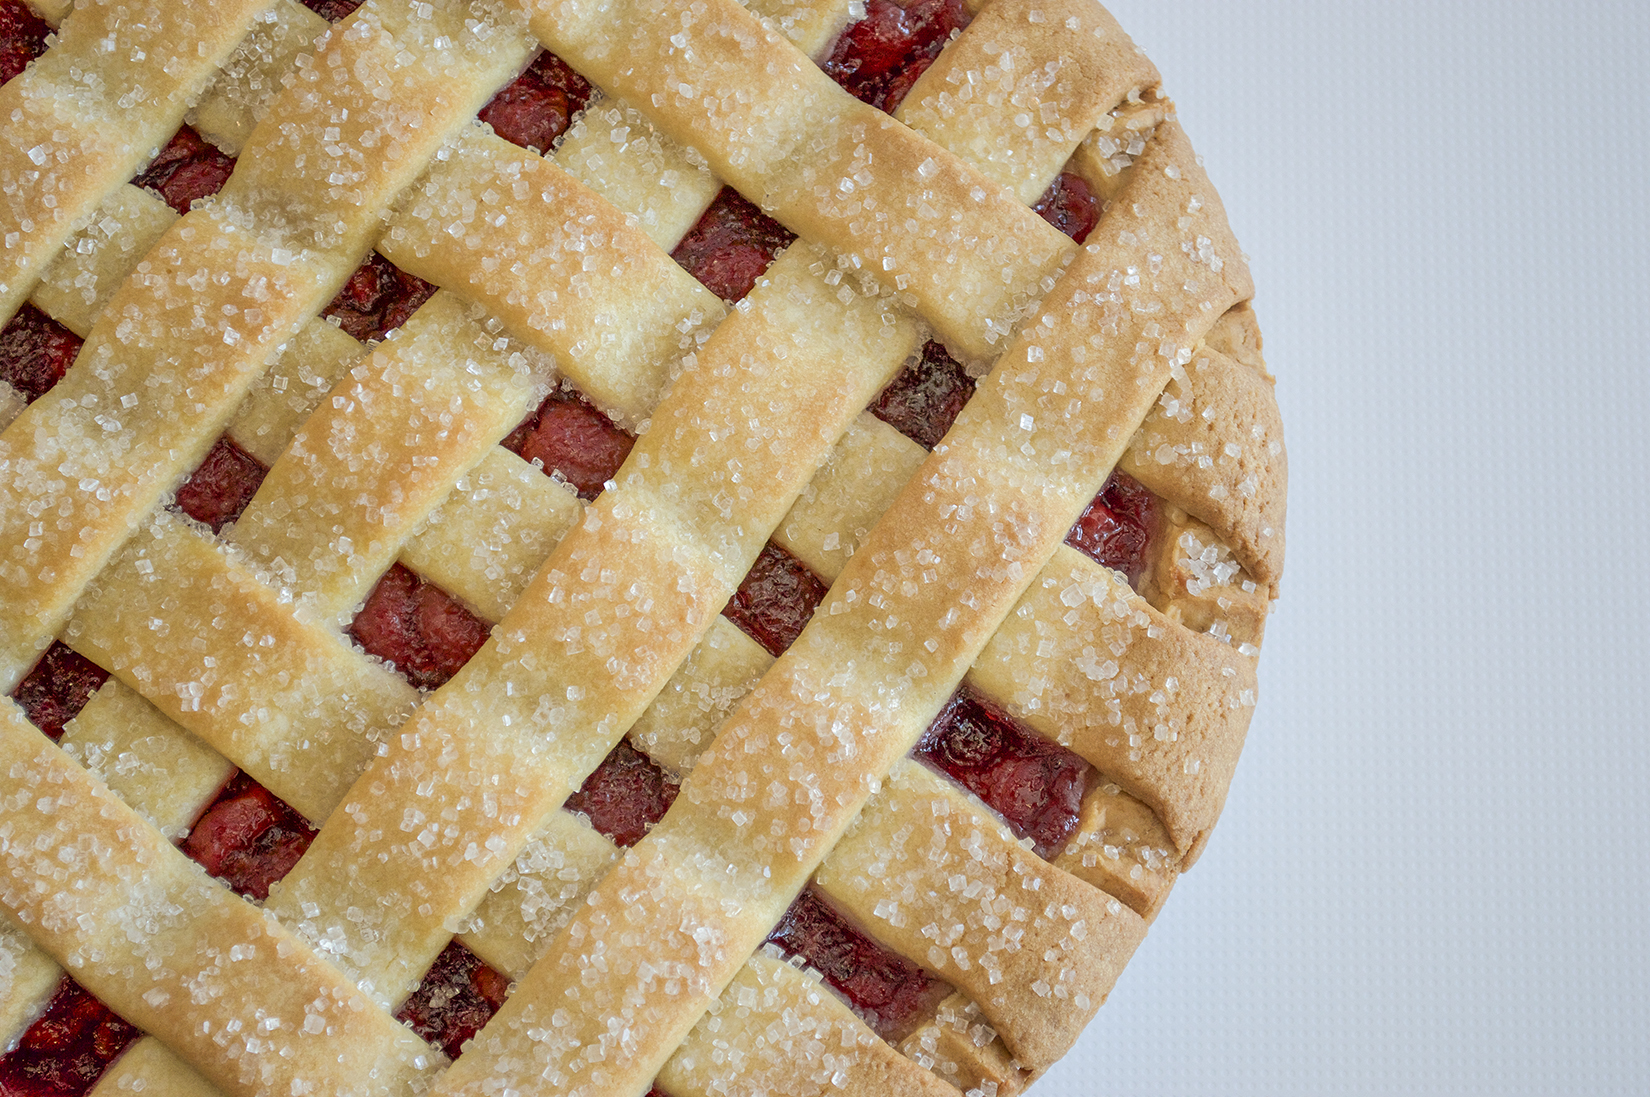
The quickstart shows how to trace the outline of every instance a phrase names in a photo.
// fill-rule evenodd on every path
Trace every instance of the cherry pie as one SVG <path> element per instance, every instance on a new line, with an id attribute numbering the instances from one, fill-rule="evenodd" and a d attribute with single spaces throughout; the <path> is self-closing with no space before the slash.
<path id="1" fill-rule="evenodd" d="M 1018 1093 L 1072 1046 L 1218 816 L 1255 699 L 1255 656 L 1282 565 L 1285 454 L 1241 254 L 1150 63 L 1091 0 L 525 0 L 215 0 L 0 0 L 0 551 L 0 872 L 0 1094 L 635 1094 Z"/>

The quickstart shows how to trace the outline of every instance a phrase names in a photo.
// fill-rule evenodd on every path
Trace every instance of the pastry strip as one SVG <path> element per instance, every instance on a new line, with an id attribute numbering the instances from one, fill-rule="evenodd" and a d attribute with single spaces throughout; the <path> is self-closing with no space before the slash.
<path id="1" fill-rule="evenodd" d="M 0 774 L 0 799 L 6 804 L 6 827 L 0 839 L 0 902 L 80 983 L 123 1017 L 198 1061 L 208 1061 L 212 1081 L 228 1093 L 301 1092 L 310 1085 L 336 1094 L 400 1094 L 433 1065 L 427 1047 L 414 1034 L 371 1006 L 354 986 L 271 918 L 213 880 L 29 724 L 14 703 L 0 703 L 0 747 L 10 762 Z M 236 1060 L 249 1054 L 248 1069 L 244 1075 Z"/>

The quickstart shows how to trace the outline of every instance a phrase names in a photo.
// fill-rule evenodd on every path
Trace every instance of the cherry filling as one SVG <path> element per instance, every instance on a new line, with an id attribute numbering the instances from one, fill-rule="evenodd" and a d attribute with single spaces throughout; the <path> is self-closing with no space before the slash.
<path id="1" fill-rule="evenodd" d="M 1099 221 L 1100 203 L 1085 180 L 1080 176 L 1070 172 L 1061 172 L 1032 209 L 1051 225 L 1081 245 Z"/>
<path id="2" fill-rule="evenodd" d="M 58 641 L 54 641 L 16 688 L 12 696 L 23 709 L 30 722 L 54 741 L 60 738 L 67 723 L 77 715 L 91 697 L 108 679 L 109 673 Z"/>
<path id="3" fill-rule="evenodd" d="M 525 422 L 518 427 L 500 443 L 527 461 L 538 463 L 545 472 L 560 474 L 586 502 L 594 499 L 617 473 L 634 444 L 635 438 L 575 393 L 560 391 L 551 394 Z"/>
<path id="4" fill-rule="evenodd" d="M 428 1042 L 442 1048 L 449 1058 L 458 1058 L 463 1044 L 479 1031 L 499 1009 L 508 995 L 509 980 L 484 962 L 455 938 L 437 958 L 418 988 L 397 1013 L 397 1018 Z"/>
<path id="5" fill-rule="evenodd" d="M 354 12 L 364 0 L 302 0 L 305 6 L 330 22 L 337 22 L 345 18 Z"/>
<path id="6" fill-rule="evenodd" d="M 0 0 L 0 85 L 10 81 L 24 70 L 28 63 L 45 52 L 47 38 L 52 29 L 21 0 Z"/>
<path id="7" fill-rule="evenodd" d="M 64 375 L 78 353 L 82 343 L 80 338 L 31 304 L 25 304 L 0 331 L 0 376 L 31 403 L 53 387 Z"/>
<path id="8" fill-rule="evenodd" d="M 928 449 L 932 449 L 946 433 L 975 390 L 976 383 L 939 342 L 930 341 L 924 346 L 921 358 L 907 367 L 883 389 L 869 409 L 877 417 Z"/>
<path id="9" fill-rule="evenodd" d="M 1105 486 L 1079 518 L 1065 539 L 1066 543 L 1083 552 L 1102 565 L 1124 573 L 1132 586 L 1137 586 L 1145 568 L 1152 536 L 1158 524 L 1157 497 L 1126 473 L 1114 471 Z"/>
<path id="10" fill-rule="evenodd" d="M 235 160 L 202 138 L 189 125 L 184 125 L 146 168 L 133 181 L 134 185 L 155 191 L 173 210 L 181 214 L 188 213 L 192 201 L 218 193 L 234 169 Z"/>
<path id="11" fill-rule="evenodd" d="M 957 692 L 918 742 L 913 755 L 956 780 L 1003 817 L 1018 837 L 1031 839 L 1039 855 L 1047 858 L 1059 852 L 1077 827 L 1082 798 L 1088 788 L 1093 771 L 1086 761 L 1067 749 L 1026 730 L 1006 715 L 965 690 Z"/>
<path id="12" fill-rule="evenodd" d="M 7 1097 L 77 1097 L 88 1092 L 115 1059 L 141 1034 L 138 1029 L 123 1020 L 65 975 L 44 1013 L 24 1032 L 15 1048 L 0 1058 L 0 1095 Z"/>
<path id="13" fill-rule="evenodd" d="M 722 613 L 775 656 L 784 652 L 799 636 L 829 588 L 789 552 L 770 542 L 764 548 Z"/>
<path id="14" fill-rule="evenodd" d="M 479 113 L 480 120 L 489 124 L 499 136 L 518 145 L 541 153 L 549 150 L 570 125 L 573 117 L 584 108 L 593 91 L 592 86 L 550 51 L 542 51 L 515 81 L 500 91 Z"/>
<path id="15" fill-rule="evenodd" d="M 857 99 L 892 114 L 919 77 L 932 64 L 954 33 L 966 27 L 972 17 L 960 0 L 918 0 L 903 8 L 890 0 L 868 0 L 865 18 L 846 29 L 821 68 Z"/>
<path id="16" fill-rule="evenodd" d="M 778 253 L 795 240 L 795 235 L 761 211 L 732 188 L 724 187 L 693 229 L 679 242 L 671 257 L 721 299 L 731 304 L 747 295 Z"/>
<path id="17" fill-rule="evenodd" d="M 952 988 L 905 958 L 889 950 L 856 928 L 813 890 L 805 888 L 767 939 L 789 955 L 802 958 L 855 1007 L 874 1031 L 890 1042 L 897 1042 L 930 1015 Z"/>
<path id="18" fill-rule="evenodd" d="M 323 310 L 322 315 L 336 320 L 345 332 L 362 342 L 375 342 L 400 326 L 436 292 L 437 287 L 402 270 L 374 251 L 356 270 L 330 304 Z"/>
<path id="19" fill-rule="evenodd" d="M 316 832 L 301 815 L 242 771 L 232 778 L 214 802 L 204 812 L 180 847 L 182 851 L 236 892 L 257 902 L 266 899 L 271 885 L 286 875 L 308 848 Z"/>
<path id="20" fill-rule="evenodd" d="M 225 524 L 239 517 L 256 493 L 268 471 L 267 467 L 225 435 L 220 437 L 189 479 L 178 491 L 176 497 L 176 506 L 192 518 L 209 526 L 217 534 Z"/>
<path id="21" fill-rule="evenodd" d="M 576 793 L 565 802 L 565 809 L 586 814 L 594 828 L 621 847 L 633 846 L 661 819 L 674 801 L 680 784 L 671 778 L 652 760 L 622 739 Z"/>
<path id="22" fill-rule="evenodd" d="M 401 564 L 394 564 L 378 583 L 350 627 L 350 634 L 368 652 L 388 662 L 419 689 L 435 689 L 450 679 L 486 642 L 490 627 L 435 585 L 426 582 Z"/>

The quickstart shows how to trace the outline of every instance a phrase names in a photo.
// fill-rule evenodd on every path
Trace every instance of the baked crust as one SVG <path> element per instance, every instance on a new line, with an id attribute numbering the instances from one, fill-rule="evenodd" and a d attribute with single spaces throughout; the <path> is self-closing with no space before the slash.
<path id="1" fill-rule="evenodd" d="M 25 230 L 0 253 L 0 300 L 34 302 L 88 339 L 75 368 L 0 434 L 0 677 L 10 689 L 55 637 L 115 673 L 64 735 L 82 770 L 2 704 L 1 945 L 12 959 L 0 1022 L 32 1015 L 57 963 L 150 1034 L 103 1084 L 168 1092 L 392 1092 L 485 1093 L 543 1084 L 565 1093 L 834 1092 L 941 1092 L 943 1081 L 1015 1091 L 1071 1047 L 1218 817 L 1254 701 L 1254 655 L 1282 567 L 1285 461 L 1241 251 L 1149 64 L 1103 10 L 1080 0 L 994 0 L 923 75 L 894 119 L 849 97 L 814 65 L 849 17 L 843 4 L 551 0 L 490 7 L 374 1 L 307 52 L 317 19 L 291 4 L 219 4 L 185 22 L 157 2 L 149 20 L 179 34 L 137 40 L 109 5 L 77 7 L 43 60 L 0 92 L 2 217 Z M 904 756 L 963 681 L 1101 772 L 1068 848 L 1040 858 L 973 797 Z M 762 951 L 762 940 L 808 881 L 870 934 L 958 991 L 896 1050 L 806 974 Z M 397 558 L 498 625 L 460 675 L 428 698 L 350 644 L 338 626 Z M 260 909 L 228 895 L 169 844 L 223 782 L 229 758 L 321 829 L 309 852 Z M 493 445 L 560 378 L 641 434 L 623 471 L 592 504 Z M 725 180 L 799 235 L 746 300 L 728 310 L 667 254 Z M 390 1016 L 454 933 L 519 984 L 501 1012 L 451 1068 Z M 600 87 L 601 97 L 551 158 L 529 155 L 469 122 L 541 41 Z M 559 808 L 625 735 L 685 779 L 674 809 L 628 854 Z M 770 535 L 833 585 L 808 629 L 777 662 L 717 615 Z M 932 455 L 861 411 L 931 334 L 983 374 L 978 392 Z M 1167 501 L 1159 551 L 1138 591 L 1060 541 L 1117 466 Z M 314 316 L 370 248 L 443 287 L 394 338 L 370 352 Z M 193 105 L 193 120 L 241 158 L 225 190 L 180 219 L 125 181 Z M 223 432 L 274 467 L 223 542 L 158 506 Z M 1112 204 L 1083 250 L 1027 209 L 1069 160 Z M 150 52 L 96 87 L 79 79 L 107 39 Z M 141 128 L 114 124 L 113 105 L 135 87 L 153 95 Z"/>

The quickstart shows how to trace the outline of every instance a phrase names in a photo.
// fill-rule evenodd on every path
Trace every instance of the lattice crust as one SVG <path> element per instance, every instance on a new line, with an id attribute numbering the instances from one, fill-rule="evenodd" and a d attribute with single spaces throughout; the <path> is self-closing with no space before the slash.
<path id="1" fill-rule="evenodd" d="M 0 439 L 0 675 L 9 689 L 56 636 L 114 674 L 52 745 L 0 703 L 0 1034 L 38 1013 L 59 964 L 148 1033 L 103 1079 L 97 1092 L 492 1092 L 547 1083 L 559 1093 L 759 1093 L 1014 1092 L 1070 1047 L 1217 817 L 1254 701 L 1254 657 L 1282 561 L 1284 455 L 1244 268 L 1219 204 L 1143 59 L 1103 10 L 1078 0 L 995 0 L 940 54 L 893 119 L 850 98 L 816 67 L 852 13 L 836 0 L 695 4 L 369 4 L 334 30 L 290 1 L 146 12 L 134 37 L 131 5 L 80 4 L 45 57 L 0 91 L 4 305 L 32 301 L 88 341 L 62 383 L 26 409 L 6 391 Z M 903 756 L 960 681 L 1096 766 L 1075 836 L 1044 861 L 971 795 Z M 896 1049 L 808 975 L 758 947 L 808 881 L 838 910 L 957 990 Z M 351 645 L 339 627 L 397 558 L 498 626 L 451 683 L 427 697 Z M 245 770 L 322 829 L 262 911 L 230 895 L 172 847 L 234 767 Z M 494 444 L 560 381 L 642 434 L 617 479 L 590 504 Z M 731 312 L 667 256 L 726 180 L 801 236 Z M 518 983 L 504 1008 L 452 1067 L 390 1016 L 458 926 L 475 952 Z M 601 91 L 552 157 L 528 154 L 469 121 L 542 41 Z M 685 781 L 674 809 L 628 854 L 559 806 L 624 735 Z M 932 332 L 989 375 L 933 455 L 862 410 Z M 717 613 L 770 536 L 832 585 L 814 620 L 778 662 Z M 1138 588 L 1058 542 L 1116 465 L 1164 499 L 1163 529 Z M 313 317 L 370 247 L 444 289 L 376 351 Z M 222 541 L 156 507 L 223 431 L 272 468 Z M 126 182 L 187 115 L 239 163 L 223 191 L 182 218 Z M 1027 209 L 1064 164 L 1112 203 L 1084 252 Z"/>

